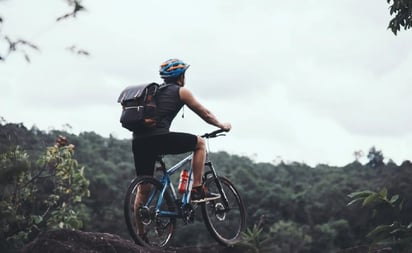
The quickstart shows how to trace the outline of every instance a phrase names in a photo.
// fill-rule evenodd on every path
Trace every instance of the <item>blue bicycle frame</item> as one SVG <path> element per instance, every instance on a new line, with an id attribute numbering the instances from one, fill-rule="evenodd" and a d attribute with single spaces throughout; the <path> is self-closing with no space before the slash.
<path id="1" fill-rule="evenodd" d="M 160 209 L 163 201 L 163 197 L 168 187 L 170 188 L 175 204 L 179 200 L 173 185 L 171 181 L 171 176 L 177 171 L 187 164 L 190 164 L 188 184 L 187 182 L 186 191 L 183 195 L 181 200 L 180 206 L 184 206 L 189 204 L 191 191 L 193 183 L 193 170 L 191 166 L 191 162 L 194 154 L 191 154 L 172 167 L 166 171 L 164 173 L 160 180 L 163 186 L 159 196 L 158 201 L 156 205 L 156 212 L 159 216 L 174 217 L 183 217 L 179 207 L 177 212 L 173 212 L 162 210 Z M 154 192 L 150 197 L 147 203 L 151 203 L 157 192 Z"/>

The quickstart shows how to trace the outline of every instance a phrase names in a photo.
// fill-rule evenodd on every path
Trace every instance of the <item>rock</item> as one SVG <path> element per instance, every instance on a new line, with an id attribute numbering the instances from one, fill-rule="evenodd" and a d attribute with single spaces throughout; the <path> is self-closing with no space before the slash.
<path id="1" fill-rule="evenodd" d="M 85 232 L 73 230 L 55 230 L 42 233 L 33 241 L 22 248 L 20 253 L 98 253 L 102 252 L 106 253 L 207 253 L 211 252 L 220 253 L 229 253 L 240 252 L 235 248 L 225 248 L 217 244 L 204 246 L 178 248 L 156 249 L 151 249 L 136 245 L 133 241 L 124 239 L 117 235 L 106 233 Z"/>
<path id="2" fill-rule="evenodd" d="M 380 248 L 373 248 L 367 245 L 362 245 L 358 246 L 342 250 L 336 253 L 391 253 L 393 252 L 391 248 L 390 247 Z"/>
<path id="3" fill-rule="evenodd" d="M 168 251 L 158 250 L 150 250 L 137 245 L 130 240 L 126 240 L 116 235 L 105 233 L 86 232 L 69 230 L 53 230 L 55 231 L 50 231 L 40 234 L 35 240 L 24 247 L 20 252 L 25 253 L 88 253 L 109 252 L 118 253 L 163 253 Z"/>

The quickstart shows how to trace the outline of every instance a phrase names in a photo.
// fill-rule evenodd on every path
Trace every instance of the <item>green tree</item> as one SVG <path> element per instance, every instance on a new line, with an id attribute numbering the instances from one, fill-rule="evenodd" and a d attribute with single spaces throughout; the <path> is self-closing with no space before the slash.
<path id="1" fill-rule="evenodd" d="M 268 236 L 271 240 L 274 247 L 272 252 L 281 253 L 294 253 L 303 252 L 309 246 L 312 241 L 312 237 L 308 233 L 308 227 L 305 225 L 301 225 L 295 222 L 291 221 L 285 221 L 281 220 L 273 224 L 270 228 Z"/>
<path id="2" fill-rule="evenodd" d="M 371 147 L 369 151 L 367 157 L 369 161 L 367 165 L 374 168 L 377 167 L 384 165 L 384 157 L 382 151 L 378 150 L 374 147 Z"/>
<path id="3" fill-rule="evenodd" d="M 390 5 L 389 10 L 391 16 L 394 15 L 394 17 L 390 20 L 388 28 L 389 29 L 396 35 L 397 35 L 397 33 L 402 27 L 406 30 L 411 28 L 412 26 L 412 0 L 387 0 L 387 3 Z"/>

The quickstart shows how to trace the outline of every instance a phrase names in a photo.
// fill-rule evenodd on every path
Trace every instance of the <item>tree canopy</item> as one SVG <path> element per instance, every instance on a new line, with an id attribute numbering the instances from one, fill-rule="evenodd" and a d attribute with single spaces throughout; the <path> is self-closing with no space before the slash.
<path id="1" fill-rule="evenodd" d="M 402 210 L 396 216 L 406 224 L 412 220 L 412 165 L 408 160 L 399 165 L 382 161 L 383 152 L 371 147 L 369 161 L 379 162 L 379 166 L 363 164 L 356 160 L 342 167 L 337 167 L 320 164 L 314 167 L 295 162 L 274 164 L 266 163 L 255 163 L 248 157 L 233 155 L 224 152 L 212 153 L 211 158 L 219 174 L 227 177 L 235 184 L 244 200 L 247 210 L 248 231 L 241 246 L 245 249 L 257 248 L 262 252 L 278 252 L 329 253 L 368 242 L 367 234 L 380 224 L 390 225 L 395 219 L 385 210 L 377 215 L 373 216 L 374 211 L 358 205 L 346 206 L 351 199 L 348 195 L 368 189 L 377 192 L 384 188 L 393 195 L 398 194 L 402 197 Z M 56 137 L 63 135 L 75 147 L 72 156 L 65 159 L 75 159 L 88 183 L 89 197 L 82 195 L 80 204 L 75 210 L 77 217 L 72 223 L 84 231 L 114 233 L 126 238 L 130 238 L 123 220 L 123 198 L 128 185 L 135 175 L 131 147 L 131 140 L 119 140 L 110 135 L 107 139 L 93 132 L 84 132 L 76 135 L 60 130 L 43 131 L 34 127 L 28 129 L 22 124 L 7 123 L 3 120 L 0 125 L 0 153 L 3 157 L 18 147 L 20 158 L 13 163 L 1 162 L 0 177 L 2 182 L 12 176 L 16 177 L 30 168 L 38 170 L 42 168 L 36 161 L 36 157 L 44 157 L 45 150 L 54 145 Z M 200 215 L 197 215 L 194 223 L 190 225 L 179 224 L 172 243 L 177 246 L 214 243 L 207 232 Z M 38 187 L 35 194 L 30 190 L 31 196 L 48 196 L 56 190 L 52 187 Z M 187 154 L 176 156 L 165 156 L 166 164 L 170 166 Z M 33 213 L 32 220 L 36 222 L 40 221 L 38 214 Z M 2 183 L 0 192 L 4 193 L 4 187 L 11 185 Z M 29 214 L 33 209 L 29 205 L 25 210 Z M 5 216 L 1 214 L 0 223 L 4 222 Z M 3 240 L 0 247 L 5 245 Z M 4 233 L 0 238 L 5 238 Z"/>

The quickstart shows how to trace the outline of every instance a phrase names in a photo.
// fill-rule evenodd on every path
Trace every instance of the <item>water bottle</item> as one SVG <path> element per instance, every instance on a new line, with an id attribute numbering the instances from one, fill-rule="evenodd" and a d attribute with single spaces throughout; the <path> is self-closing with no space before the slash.
<path id="1" fill-rule="evenodd" d="M 178 192 L 182 194 L 186 192 L 189 176 L 189 171 L 185 169 L 181 171 L 180 178 L 180 179 L 178 187 Z"/>

